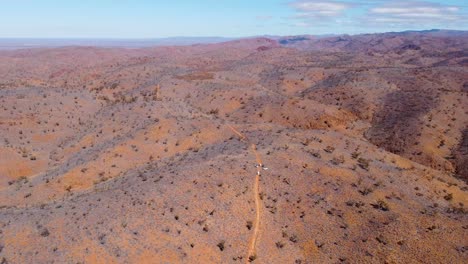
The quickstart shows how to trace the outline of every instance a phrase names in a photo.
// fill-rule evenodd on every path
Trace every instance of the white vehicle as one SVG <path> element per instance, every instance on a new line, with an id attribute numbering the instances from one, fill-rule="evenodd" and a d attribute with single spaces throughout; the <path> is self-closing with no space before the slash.
<path id="1" fill-rule="evenodd" d="M 268 170 L 268 168 L 263 165 L 265 164 L 256 164 L 255 167 L 258 168 L 262 168 L 264 170 Z"/>

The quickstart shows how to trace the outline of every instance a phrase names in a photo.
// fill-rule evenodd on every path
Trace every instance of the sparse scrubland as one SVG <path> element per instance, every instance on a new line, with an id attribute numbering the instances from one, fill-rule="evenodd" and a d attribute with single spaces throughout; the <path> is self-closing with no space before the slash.
<path id="1" fill-rule="evenodd" d="M 238 40 L 219 44 L 135 49 L 68 47 L 64 48 L 0 51 L 0 263 L 391 263 L 465 263 L 468 258 L 468 114 L 468 34 L 464 32 L 407 32 L 318 39 L 306 38 L 292 42 L 262 38 Z M 227 126 L 234 126 L 253 143 L 268 169 L 260 177 L 261 220 L 255 255 L 246 256 L 255 222 L 254 179 L 256 174 L 255 157 L 248 145 Z"/>

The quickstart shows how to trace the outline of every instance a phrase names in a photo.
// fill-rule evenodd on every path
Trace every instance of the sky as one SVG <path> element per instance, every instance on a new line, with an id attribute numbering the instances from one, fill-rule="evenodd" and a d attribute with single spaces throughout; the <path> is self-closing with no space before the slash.
<path id="1" fill-rule="evenodd" d="M 293 35 L 352 34 L 409 30 L 442 29 L 468 30 L 468 2 L 461 0 L 427 1 L 399 0 L 394 1 L 374 0 L 365 1 L 357 0 L 324 1 L 300 0 L 0 0 L 0 38 L 159 38 L 181 36 L 199 37 L 204 36 L 240 37 L 266 35 Z"/>

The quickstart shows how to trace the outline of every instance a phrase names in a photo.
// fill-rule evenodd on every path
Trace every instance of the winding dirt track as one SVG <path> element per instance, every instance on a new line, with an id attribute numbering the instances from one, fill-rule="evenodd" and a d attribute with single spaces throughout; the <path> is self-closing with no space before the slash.
<path id="1" fill-rule="evenodd" d="M 249 144 L 256 158 L 257 168 L 257 173 L 254 181 L 253 188 L 254 196 L 256 211 L 256 215 L 255 220 L 253 224 L 254 229 L 249 244 L 248 252 L 246 258 L 246 263 L 253 262 L 257 258 L 256 253 L 256 248 L 259 234 L 261 217 L 261 203 L 259 193 L 259 187 L 261 172 L 264 168 L 263 163 L 259 154 L 258 154 L 256 145 L 249 140 L 246 136 L 237 130 L 229 124 L 225 124 L 241 139 L 239 140 L 244 141 Z M 201 115 L 213 121 L 223 125 L 223 123 L 215 120 L 210 116 L 200 112 Z M 170 111 L 170 109 L 163 105 L 166 110 Z"/>
<path id="2" fill-rule="evenodd" d="M 259 192 L 259 184 L 261 172 L 263 168 L 263 164 L 260 156 L 257 151 L 256 145 L 250 142 L 247 137 L 235 129 L 235 128 L 228 124 L 228 127 L 243 140 L 250 144 L 252 150 L 255 155 L 257 164 L 257 173 L 254 182 L 253 190 L 256 210 L 256 215 L 254 223 L 254 228 L 253 233 L 250 240 L 249 246 L 248 253 L 246 257 L 246 263 L 249 263 L 256 259 L 256 246 L 258 241 L 258 237 L 260 228 L 261 212 L 261 208 Z"/>
<path id="3" fill-rule="evenodd" d="M 258 173 L 255 178 L 254 189 L 255 202 L 256 210 L 256 216 L 254 226 L 254 232 L 253 232 L 249 246 L 249 247 L 246 264 L 250 262 L 252 257 L 256 257 L 256 247 L 258 239 L 257 240 L 260 227 L 261 209 L 259 195 L 259 180 L 260 176 Z"/>

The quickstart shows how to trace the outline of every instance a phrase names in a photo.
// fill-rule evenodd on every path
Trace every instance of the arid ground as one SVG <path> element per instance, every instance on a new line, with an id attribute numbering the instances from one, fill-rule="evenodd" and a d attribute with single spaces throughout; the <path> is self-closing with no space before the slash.
<path id="1" fill-rule="evenodd" d="M 46 48 L 0 51 L 0 263 L 383 263 L 468 263 L 468 32 L 428 31 L 317 38 L 311 37 L 257 38 L 237 40 L 217 44 L 129 49 L 88 47 Z"/>

